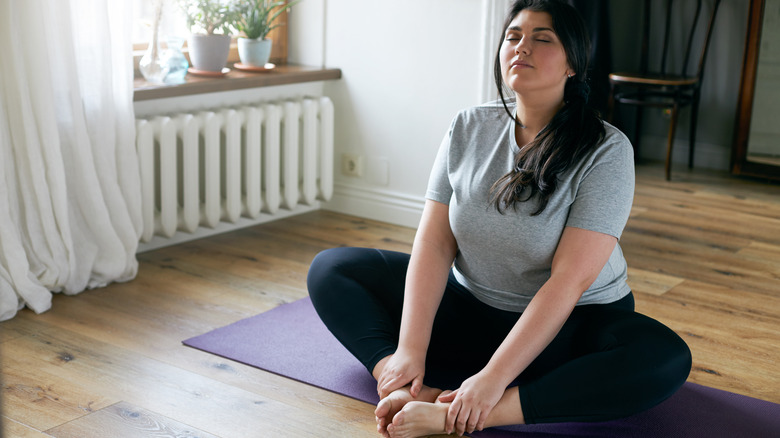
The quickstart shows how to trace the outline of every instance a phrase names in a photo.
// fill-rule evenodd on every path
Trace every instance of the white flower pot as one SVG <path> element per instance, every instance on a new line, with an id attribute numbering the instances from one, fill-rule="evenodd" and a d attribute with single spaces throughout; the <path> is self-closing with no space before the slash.
<path id="1" fill-rule="evenodd" d="M 191 34 L 188 40 L 188 46 L 190 58 L 193 68 L 198 70 L 220 72 L 226 65 L 229 53 L 231 38 L 229 35 L 214 34 L 209 35 L 205 34 Z"/>
<path id="2" fill-rule="evenodd" d="M 268 61 L 270 57 L 272 45 L 272 40 L 268 39 L 258 39 L 238 38 L 238 50 L 241 63 L 250 66 L 263 67 Z"/>

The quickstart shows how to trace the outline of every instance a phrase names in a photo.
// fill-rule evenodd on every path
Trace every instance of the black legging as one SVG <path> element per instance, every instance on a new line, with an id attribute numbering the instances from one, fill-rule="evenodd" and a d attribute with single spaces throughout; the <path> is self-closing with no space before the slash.
<path id="1" fill-rule="evenodd" d="M 633 295 L 610 304 L 577 306 L 552 342 L 515 381 L 519 391 L 524 417 L 527 423 L 579 421 L 603 421 L 625 417 L 652 407 L 671 396 L 686 380 L 691 368 L 691 354 L 685 342 L 671 330 L 655 320 L 635 312 Z M 396 351 L 399 335 L 405 277 L 409 260 L 409 254 L 366 248 L 335 248 L 319 253 L 312 263 L 308 276 L 308 286 L 313 304 L 324 323 L 340 342 L 371 372 L 380 359 Z M 443 389 L 455 389 L 464 380 L 482 369 L 522 314 L 496 309 L 477 300 L 451 274 L 435 319 L 426 361 L 425 385 Z"/>

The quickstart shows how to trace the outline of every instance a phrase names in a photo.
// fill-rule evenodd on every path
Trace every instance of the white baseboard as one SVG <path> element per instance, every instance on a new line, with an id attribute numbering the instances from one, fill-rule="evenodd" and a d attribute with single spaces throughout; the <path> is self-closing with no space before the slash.
<path id="1" fill-rule="evenodd" d="M 277 220 L 296 215 L 320 209 L 322 203 L 316 202 L 309 206 L 299 204 L 292 210 L 281 208 L 273 214 L 262 213 L 257 217 L 253 219 L 241 217 L 234 223 L 220 222 L 213 228 L 201 227 L 197 228 L 194 233 L 180 232 L 176 232 L 172 237 L 168 238 L 155 235 L 149 242 L 140 243 L 136 253 L 140 253 L 206 237 Z"/>
<path id="2" fill-rule="evenodd" d="M 235 223 L 220 222 L 215 228 L 200 227 L 194 233 L 178 232 L 170 238 L 155 236 L 148 242 L 139 244 L 137 253 L 141 253 L 222 233 L 228 232 L 320 209 L 338 212 L 364 218 L 412 228 L 417 228 L 424 207 L 425 199 L 421 196 L 415 196 L 374 188 L 369 188 L 346 184 L 336 183 L 334 187 L 334 192 L 331 200 L 327 202 L 318 202 L 311 206 L 298 205 L 294 210 L 281 209 L 273 215 L 262 213 L 255 220 L 242 217 Z"/>
<path id="3" fill-rule="evenodd" d="M 321 205 L 323 209 L 402 226 L 417 228 L 421 217 L 425 201 L 424 196 L 414 196 L 374 187 L 365 187 L 353 184 L 342 183 L 334 184 L 334 193 L 331 200 Z M 728 153 L 724 153 L 723 147 L 715 144 L 697 142 L 694 160 L 694 164 L 696 168 L 727 170 L 730 166 Z M 640 154 L 642 158 L 654 161 L 663 161 L 665 157 L 666 139 L 661 137 L 643 136 L 640 148 Z M 673 164 L 687 165 L 688 155 L 688 145 L 686 141 L 680 139 L 675 145 L 673 152 Z"/>
<path id="4" fill-rule="evenodd" d="M 402 226 L 417 228 L 421 217 L 425 201 L 424 196 L 414 196 L 381 189 L 341 183 L 335 183 L 334 188 L 334 193 L 331 200 L 322 204 L 323 209 Z"/>

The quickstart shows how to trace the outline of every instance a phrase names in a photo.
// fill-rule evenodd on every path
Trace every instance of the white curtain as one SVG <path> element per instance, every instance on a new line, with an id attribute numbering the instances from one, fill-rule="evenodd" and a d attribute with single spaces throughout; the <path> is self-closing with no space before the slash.
<path id="1" fill-rule="evenodd" d="M 129 0 L 2 0 L 0 4 L 0 168 L 0 320 L 11 319 L 24 305 L 39 313 L 50 309 L 52 292 L 75 294 L 87 289 L 134 278 L 137 271 L 136 251 L 141 229 L 139 172 L 134 148 L 133 75 L 131 44 L 132 7 Z"/>
<path id="2" fill-rule="evenodd" d="M 479 97 L 480 103 L 491 101 L 498 98 L 498 92 L 494 82 L 493 70 L 494 60 L 500 33 L 503 31 L 503 26 L 506 14 L 513 0 L 482 0 L 482 32 L 481 55 L 480 82 Z"/>

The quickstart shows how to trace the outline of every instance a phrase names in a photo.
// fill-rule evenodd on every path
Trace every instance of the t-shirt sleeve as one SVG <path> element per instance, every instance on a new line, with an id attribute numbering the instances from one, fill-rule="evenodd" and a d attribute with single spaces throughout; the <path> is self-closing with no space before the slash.
<path id="1" fill-rule="evenodd" d="M 451 128 L 445 135 L 440 146 L 430 174 L 425 198 L 447 205 L 449 205 L 453 190 L 449 177 L 448 166 L 448 162 L 451 134 Z"/>
<path id="2" fill-rule="evenodd" d="M 635 181 L 633 150 L 627 138 L 621 133 L 613 131 L 602 146 L 596 150 L 592 159 L 581 177 L 575 198 L 570 210 L 566 225 L 599 232 L 620 238 L 629 216 L 633 201 Z"/>

